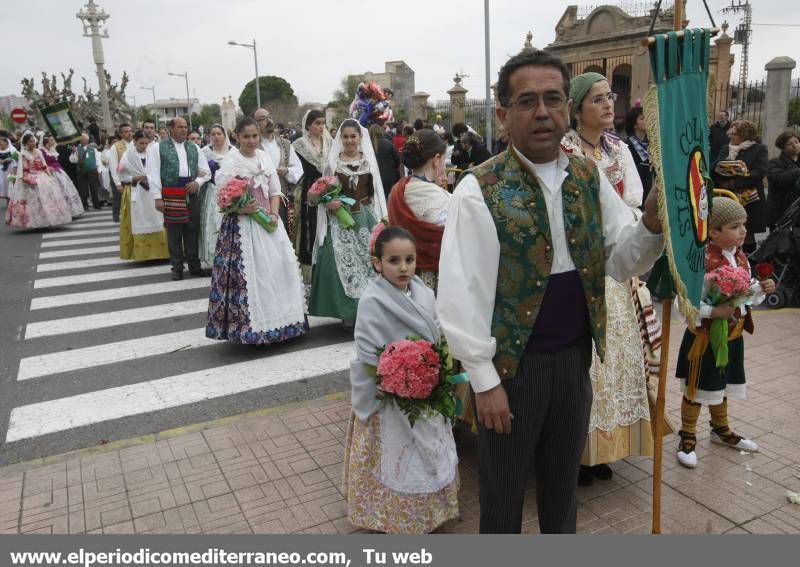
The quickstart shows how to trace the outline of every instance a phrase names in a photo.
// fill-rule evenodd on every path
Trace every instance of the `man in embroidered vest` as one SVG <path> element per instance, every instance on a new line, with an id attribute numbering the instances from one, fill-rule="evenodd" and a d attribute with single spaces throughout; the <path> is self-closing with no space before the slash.
<path id="1" fill-rule="evenodd" d="M 592 343 L 602 359 L 605 343 L 604 275 L 623 280 L 646 271 L 664 250 L 657 212 L 657 189 L 650 193 L 643 217 L 627 207 L 591 161 L 562 153 L 559 144 L 569 125 L 569 73 L 562 60 L 544 51 L 527 49 L 505 63 L 499 74 L 497 116 L 509 135 L 509 149 L 464 174 L 451 200 L 441 248 L 437 310 L 453 356 L 463 362 L 473 388 L 479 425 L 480 533 L 520 533 L 524 494 L 530 467 L 535 465 L 538 513 L 541 533 L 574 533 L 576 529 L 576 486 L 581 455 L 586 439 L 593 394 L 589 375 Z"/>
<path id="2" fill-rule="evenodd" d="M 68 157 L 70 162 L 76 164 L 76 169 L 77 187 L 84 209 L 88 209 L 88 201 L 90 196 L 94 209 L 101 209 L 101 205 L 98 193 L 100 185 L 100 170 L 102 166 L 101 157 L 95 146 L 90 143 L 90 139 L 88 134 L 84 132 L 81 136 L 80 142 L 73 153 Z"/>
<path id="3" fill-rule="evenodd" d="M 210 275 L 207 270 L 202 269 L 198 253 L 198 244 L 200 221 L 200 201 L 198 192 L 201 186 L 211 179 L 210 169 L 205 156 L 194 143 L 187 141 L 188 128 L 187 123 L 183 118 L 174 118 L 169 123 L 170 137 L 151 144 L 147 149 L 146 168 L 149 186 L 154 199 L 156 208 L 164 213 L 165 226 L 167 233 L 168 245 L 174 280 L 183 280 L 184 261 L 188 264 L 191 275 L 204 276 Z"/>
<path id="4" fill-rule="evenodd" d="M 259 108 L 254 113 L 253 117 L 257 121 L 261 137 L 261 147 L 270 157 L 277 170 L 283 194 L 287 200 L 292 198 L 293 193 L 292 186 L 298 182 L 303 173 L 302 165 L 289 140 L 275 135 L 275 123 L 267 109 Z M 287 231 L 289 231 L 287 208 L 285 202 L 281 202 L 279 214 Z"/>
<path id="5" fill-rule="evenodd" d="M 124 187 L 119 177 L 118 166 L 121 161 L 124 154 L 130 146 L 133 136 L 133 130 L 130 124 L 124 123 L 120 125 L 118 131 L 121 138 L 113 146 L 113 150 L 110 154 L 108 168 L 114 189 L 113 193 L 112 216 L 114 222 L 119 222 L 121 202 L 121 196 L 124 191 Z"/>

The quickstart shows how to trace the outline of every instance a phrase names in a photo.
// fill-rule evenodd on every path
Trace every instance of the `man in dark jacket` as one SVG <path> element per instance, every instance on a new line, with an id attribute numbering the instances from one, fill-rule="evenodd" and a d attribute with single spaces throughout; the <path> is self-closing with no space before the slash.
<path id="1" fill-rule="evenodd" d="M 709 132 L 710 154 L 710 162 L 713 163 L 719 159 L 719 153 L 722 147 L 729 144 L 729 137 L 727 133 L 731 125 L 729 119 L 728 112 L 723 110 L 717 113 L 717 121 L 710 126 Z"/>
<path id="2" fill-rule="evenodd" d="M 471 132 L 467 132 L 461 135 L 461 144 L 469 158 L 468 159 L 468 163 L 470 167 L 481 164 L 491 158 L 491 154 L 481 141 L 478 136 Z"/>

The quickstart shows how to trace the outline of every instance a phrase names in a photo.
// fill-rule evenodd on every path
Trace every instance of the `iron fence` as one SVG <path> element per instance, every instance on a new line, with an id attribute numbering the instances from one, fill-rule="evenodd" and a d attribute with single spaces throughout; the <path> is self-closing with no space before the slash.
<path id="1" fill-rule="evenodd" d="M 759 131 L 762 131 L 766 96 L 766 80 L 755 80 L 744 85 L 732 84 L 721 85 L 714 89 L 712 104 L 714 118 L 719 111 L 727 111 L 731 120 L 743 119 L 753 122 Z"/>
<path id="2" fill-rule="evenodd" d="M 787 118 L 787 125 L 797 130 L 800 130 L 800 78 L 796 78 L 790 86 L 789 110 Z"/>

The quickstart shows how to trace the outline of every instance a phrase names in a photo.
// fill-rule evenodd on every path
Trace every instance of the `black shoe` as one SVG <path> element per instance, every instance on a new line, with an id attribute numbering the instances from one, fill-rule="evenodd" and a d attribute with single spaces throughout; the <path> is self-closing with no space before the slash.
<path id="1" fill-rule="evenodd" d="M 211 270 L 206 269 L 198 267 L 199 268 L 190 268 L 189 273 L 194 276 L 203 277 L 210 277 L 211 275 Z"/>
<path id="2" fill-rule="evenodd" d="M 172 270 L 172 280 L 174 281 L 178 281 L 183 280 L 183 269 L 179 269 L 181 270 Z"/>
<path id="3" fill-rule="evenodd" d="M 606 464 L 600 464 L 590 467 L 592 473 L 594 477 L 600 480 L 609 480 L 613 477 L 613 472 L 611 468 Z"/>
<path id="4" fill-rule="evenodd" d="M 577 484 L 580 486 L 591 486 L 593 482 L 594 478 L 592 471 L 592 467 L 580 465 L 578 480 Z"/>

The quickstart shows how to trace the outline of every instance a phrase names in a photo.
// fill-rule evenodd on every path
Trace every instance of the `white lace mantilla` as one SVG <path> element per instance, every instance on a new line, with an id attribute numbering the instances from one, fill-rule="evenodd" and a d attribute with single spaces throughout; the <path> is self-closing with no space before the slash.
<path id="1" fill-rule="evenodd" d="M 335 261 L 338 273 L 344 292 L 348 297 L 356 299 L 360 298 L 365 288 L 375 275 L 372 269 L 369 254 L 369 244 L 371 231 L 367 227 L 343 229 L 334 215 L 328 211 L 328 219 Z"/>
<path id="2" fill-rule="evenodd" d="M 621 283 L 609 277 L 605 277 L 607 310 L 606 349 L 605 362 L 601 363 L 594 350 L 591 371 L 591 378 L 594 394 L 591 412 L 589 431 L 597 430 L 610 431 L 620 426 L 629 426 L 642 419 L 650 420 L 642 342 L 629 282 Z"/>

